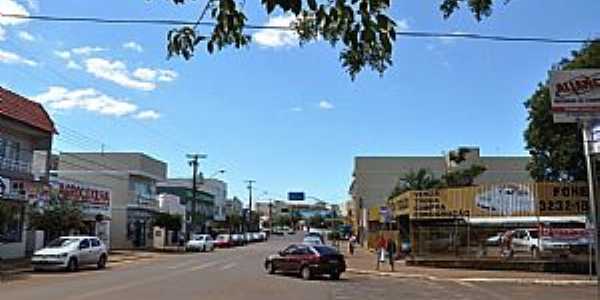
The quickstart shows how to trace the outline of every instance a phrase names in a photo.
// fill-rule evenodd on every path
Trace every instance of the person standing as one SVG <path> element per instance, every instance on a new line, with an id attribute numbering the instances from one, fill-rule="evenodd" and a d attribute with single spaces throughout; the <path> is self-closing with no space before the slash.
<path id="1" fill-rule="evenodd" d="M 394 264 L 397 251 L 397 246 L 394 240 L 390 238 L 387 242 L 387 253 L 391 270 L 393 273 L 394 271 Z"/>
<path id="2" fill-rule="evenodd" d="M 354 255 L 354 249 L 356 241 L 356 238 L 352 233 L 349 238 L 349 251 L 350 255 Z"/>
<path id="3" fill-rule="evenodd" d="M 377 265 L 376 270 L 379 270 L 381 262 L 385 262 L 386 245 L 386 241 L 382 234 L 380 235 L 377 241 L 376 245 L 376 249 Z"/>

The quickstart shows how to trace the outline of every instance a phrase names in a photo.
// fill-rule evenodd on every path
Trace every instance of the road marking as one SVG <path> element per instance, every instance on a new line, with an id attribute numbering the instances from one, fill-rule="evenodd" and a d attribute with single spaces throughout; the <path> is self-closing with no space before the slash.
<path id="1" fill-rule="evenodd" d="M 230 263 L 222 267 L 221 270 L 224 270 L 222 271 L 230 269 L 238 265 L 236 264 L 238 263 L 233 262 L 231 263 Z"/>
<path id="2" fill-rule="evenodd" d="M 205 269 L 223 262 L 225 261 L 212 261 L 214 262 L 210 262 L 191 268 L 186 270 L 192 271 L 196 271 L 200 270 Z"/>
<path id="3" fill-rule="evenodd" d="M 178 269 L 186 266 L 190 264 L 189 260 L 188 262 L 181 263 L 176 265 L 173 265 L 166 268 L 170 269 Z"/>

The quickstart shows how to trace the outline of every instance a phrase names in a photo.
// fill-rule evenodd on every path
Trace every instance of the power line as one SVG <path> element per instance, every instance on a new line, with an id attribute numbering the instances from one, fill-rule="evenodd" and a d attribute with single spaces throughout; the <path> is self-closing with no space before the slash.
<path id="1" fill-rule="evenodd" d="M 34 15 L 6 14 L 0 13 L 0 16 L 8 18 L 22 19 L 49 22 L 68 22 L 123 25 L 130 25 L 134 24 L 143 25 L 167 25 L 190 26 L 215 26 L 216 22 L 203 22 L 183 20 L 167 19 L 131 19 L 129 18 L 117 19 L 94 17 L 68 17 L 45 15 Z M 525 37 L 498 35 L 489 35 L 474 33 L 455 33 L 424 31 L 403 31 L 395 33 L 397 37 L 430 38 L 454 38 L 495 41 L 502 42 L 527 42 L 557 44 L 568 44 L 587 43 L 597 41 L 597 39 L 565 38 L 558 38 L 536 37 L 533 36 Z M 296 30 L 291 26 L 257 25 L 247 24 L 243 28 L 255 30 L 268 29 L 273 30 L 294 31 Z"/>

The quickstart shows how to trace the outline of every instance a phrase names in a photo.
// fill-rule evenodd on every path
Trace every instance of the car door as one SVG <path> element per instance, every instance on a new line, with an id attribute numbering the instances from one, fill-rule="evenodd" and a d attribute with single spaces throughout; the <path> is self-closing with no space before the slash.
<path id="1" fill-rule="evenodd" d="M 102 246 L 100 241 L 96 238 L 92 239 L 90 239 L 90 241 L 92 249 L 92 257 L 90 258 L 92 263 L 94 262 L 98 262 L 101 254 L 102 254 Z"/>
<path id="2" fill-rule="evenodd" d="M 93 258 L 93 252 L 90 241 L 89 239 L 82 239 L 79 243 L 79 263 L 80 265 L 89 264 L 92 262 Z"/>
<path id="3" fill-rule="evenodd" d="M 304 245 L 300 245 L 296 247 L 296 248 L 293 252 L 289 257 L 288 263 L 289 265 L 288 267 L 290 272 L 300 272 L 300 270 L 304 262 L 311 253 L 310 249 L 306 246 Z"/>
<path id="4" fill-rule="evenodd" d="M 522 252 L 525 247 L 526 240 L 525 239 L 526 233 L 522 230 L 518 230 L 514 232 L 514 235 L 512 241 L 512 245 L 513 251 L 518 252 Z"/>
<path id="5" fill-rule="evenodd" d="M 274 259 L 273 263 L 275 268 L 282 271 L 287 272 L 291 271 L 291 262 L 292 256 L 296 249 L 296 245 L 292 245 L 280 252 L 279 256 Z"/>

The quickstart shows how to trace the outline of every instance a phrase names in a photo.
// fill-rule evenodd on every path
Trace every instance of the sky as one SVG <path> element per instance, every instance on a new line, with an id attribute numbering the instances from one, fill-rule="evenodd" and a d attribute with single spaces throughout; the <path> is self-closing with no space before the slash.
<path id="1" fill-rule="evenodd" d="M 56 122 L 60 134 L 55 139 L 53 151 L 141 151 L 168 163 L 170 177 L 191 176 L 185 153 L 205 153 L 208 157 L 201 161 L 201 169 L 207 178 L 223 168 L 226 172 L 217 176 L 229 183 L 229 195 L 247 199 L 246 179 L 256 180 L 255 199 L 282 198 L 290 191 L 303 191 L 308 195 L 327 201 L 347 201 L 355 155 L 436 155 L 462 145 L 480 146 L 483 155 L 525 155 L 523 136 L 527 115 L 523 103 L 546 78 L 548 69 L 582 45 L 517 43 L 431 38 L 398 38 L 394 46 L 393 67 L 382 76 L 367 69 L 352 82 L 338 61 L 339 50 L 319 41 L 299 48 L 295 34 L 286 32 L 249 31 L 254 40 L 246 50 L 227 49 L 211 56 L 201 50 L 189 61 L 177 58 L 167 59 L 166 35 L 171 26 L 78 24 L 41 22 L 0 18 L 0 85 L 43 104 Z M 439 1 L 393 1 L 390 11 L 400 30 L 584 39 L 600 37 L 600 0 L 546 1 L 540 0 L 497 2 L 492 16 L 478 23 L 464 7 L 446 21 L 438 9 Z M 94 1 L 62 0 L 0 0 L 0 12 L 37 15 L 196 20 L 203 0 L 177 6 L 166 0 Z M 256 1 L 245 1 L 249 24 L 289 25 L 290 17 L 277 11 L 269 17 Z M 199 28 L 204 33 L 211 28 Z"/>

